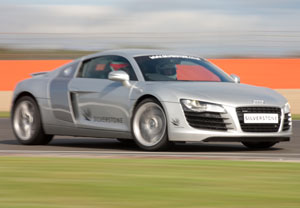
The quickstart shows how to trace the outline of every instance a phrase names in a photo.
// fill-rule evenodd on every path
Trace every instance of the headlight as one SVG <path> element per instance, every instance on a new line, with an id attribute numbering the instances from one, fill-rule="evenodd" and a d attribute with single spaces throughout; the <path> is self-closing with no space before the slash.
<path id="1" fill-rule="evenodd" d="M 197 100 L 181 99 L 180 101 L 182 106 L 185 111 L 205 112 L 213 112 L 224 113 L 225 111 L 225 110 L 221 105 L 204 102 L 199 101 Z"/>
<path id="2" fill-rule="evenodd" d="M 287 102 L 284 106 L 284 111 L 285 113 L 289 113 L 290 111 L 290 104 L 288 103 Z"/>

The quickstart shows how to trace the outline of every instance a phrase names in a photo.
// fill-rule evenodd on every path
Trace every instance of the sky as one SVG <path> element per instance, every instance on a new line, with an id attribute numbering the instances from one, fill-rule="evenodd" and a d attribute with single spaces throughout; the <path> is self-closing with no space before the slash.
<path id="1" fill-rule="evenodd" d="M 91 50 L 99 50 L 122 47 L 144 47 L 167 48 L 191 52 L 206 56 L 287 56 L 300 55 L 300 0 L 190 0 L 179 1 L 175 0 L 62 0 L 0 0 L 0 47 L 27 48 L 45 48 Z"/>

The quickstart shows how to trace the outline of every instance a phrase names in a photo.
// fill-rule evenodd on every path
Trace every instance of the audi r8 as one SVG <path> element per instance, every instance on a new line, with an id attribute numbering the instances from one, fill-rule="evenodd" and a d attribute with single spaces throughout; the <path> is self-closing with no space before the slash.
<path id="1" fill-rule="evenodd" d="M 292 133 L 292 124 L 289 104 L 283 96 L 271 89 L 240 83 L 238 75 L 229 75 L 213 64 L 206 60 L 197 56 L 165 51 L 124 49 L 107 51 L 86 56 L 75 60 L 52 71 L 32 74 L 31 78 L 22 81 L 15 87 L 12 104 L 11 117 L 14 134 L 19 142 L 26 145 L 43 144 L 49 143 L 55 135 L 62 135 L 88 137 L 116 138 L 123 142 L 133 141 L 144 150 L 161 150 L 176 142 L 240 142 L 249 148 L 269 148 L 279 142 L 289 141 Z"/>

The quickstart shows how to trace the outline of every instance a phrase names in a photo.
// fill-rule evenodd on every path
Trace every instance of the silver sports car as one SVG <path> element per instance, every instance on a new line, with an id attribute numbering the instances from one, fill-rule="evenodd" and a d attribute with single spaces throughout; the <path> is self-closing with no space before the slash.
<path id="1" fill-rule="evenodd" d="M 49 143 L 54 135 L 61 135 L 95 137 L 116 138 L 120 141 L 125 142 L 134 140 L 137 145 L 145 150 L 160 150 L 175 142 L 241 142 L 249 148 L 268 148 L 281 141 L 289 141 L 292 132 L 290 106 L 285 98 L 273 90 L 239 83 L 239 78 L 234 75 L 230 76 L 205 59 L 190 55 L 152 50 L 115 50 L 95 54 L 83 57 L 50 72 L 33 73 L 31 78 L 18 83 L 14 92 L 12 107 L 12 123 L 14 134 L 20 143 L 29 145 Z"/>

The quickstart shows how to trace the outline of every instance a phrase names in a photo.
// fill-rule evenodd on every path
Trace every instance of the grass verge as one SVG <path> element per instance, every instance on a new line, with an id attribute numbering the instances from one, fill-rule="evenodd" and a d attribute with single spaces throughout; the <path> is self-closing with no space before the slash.
<path id="1" fill-rule="evenodd" d="M 44 60 L 53 59 L 73 59 L 86 55 L 97 52 L 99 51 L 89 51 L 69 50 L 61 50 L 41 49 L 22 49 L 24 50 L 16 49 L 0 48 L 0 60 L 40 60 L 40 59 Z"/>
<path id="2" fill-rule="evenodd" d="M 10 117 L 10 112 L 1 112 L 0 110 L 0 118 L 6 118 Z"/>
<path id="3" fill-rule="evenodd" d="M 292 117 L 293 120 L 300 120 L 300 114 L 293 114 Z"/>
<path id="4" fill-rule="evenodd" d="M 0 157 L 0 206 L 5 207 L 73 207 L 77 208 L 100 207 L 113 207 L 146 208 L 150 207 L 179 208 L 185 207 L 228 208 L 252 207 L 261 208 L 269 207 L 276 208 L 283 207 L 296 208 L 300 207 L 300 163 L 258 162 L 251 162 L 229 161 L 158 159 L 105 159 L 71 158 Z"/>

